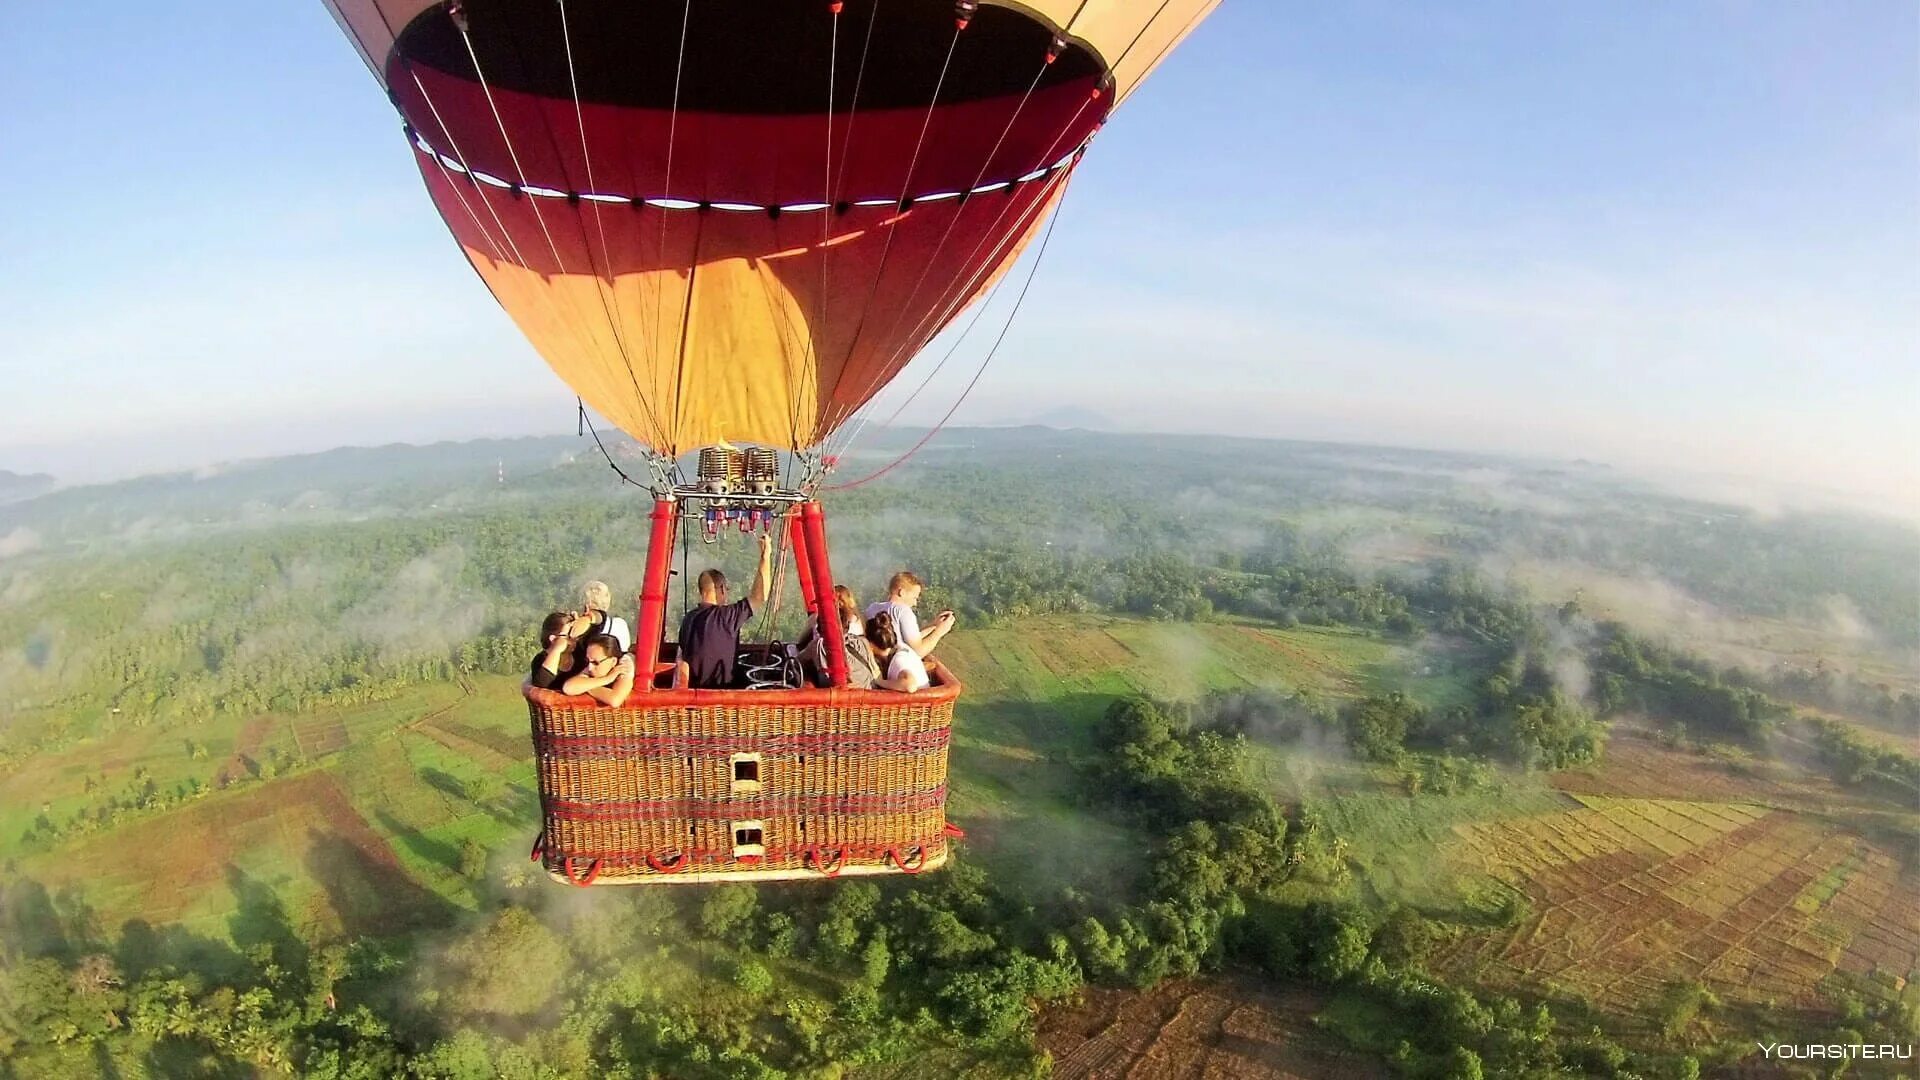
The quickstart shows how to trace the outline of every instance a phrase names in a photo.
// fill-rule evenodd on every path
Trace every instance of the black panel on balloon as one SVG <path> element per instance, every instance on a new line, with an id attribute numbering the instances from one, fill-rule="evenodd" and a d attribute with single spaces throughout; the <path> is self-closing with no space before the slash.
<path id="1" fill-rule="evenodd" d="M 674 105 L 676 69 L 680 72 L 679 108 L 707 113 L 802 114 L 826 111 L 831 63 L 834 109 L 847 109 L 858 82 L 860 110 L 928 106 L 938 84 L 943 105 L 1023 93 L 1041 70 L 1054 33 L 1031 16 L 1009 8 L 982 5 L 956 41 L 952 0 L 845 0 L 836 52 L 827 0 L 692 0 L 686 28 L 684 64 L 680 62 L 682 4 L 666 0 L 571 0 L 564 6 L 573 62 L 569 71 L 559 3 L 548 0 L 467 0 L 464 6 L 474 49 L 489 86 L 572 101 L 576 78 L 582 102 L 661 109 Z M 438 4 L 419 15 L 400 35 L 389 69 L 403 59 L 472 80 L 474 64 L 446 8 Z M 1065 50 L 1040 78 L 1041 88 L 1099 75 L 1102 66 L 1088 50 L 1076 45 Z M 875 19 L 862 72 L 861 56 L 870 19 Z M 940 78 L 950 45 L 954 53 L 943 85 Z"/>

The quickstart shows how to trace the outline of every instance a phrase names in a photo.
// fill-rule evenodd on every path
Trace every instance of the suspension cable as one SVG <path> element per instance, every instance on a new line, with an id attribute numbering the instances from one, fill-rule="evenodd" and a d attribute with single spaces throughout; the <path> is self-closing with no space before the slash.
<path id="1" fill-rule="evenodd" d="M 806 336 L 807 354 L 802 370 L 810 368 L 812 381 L 818 383 L 819 365 L 817 336 L 825 332 L 825 302 L 828 286 L 829 241 L 831 233 L 833 190 L 833 102 L 837 72 L 837 59 L 841 5 L 837 2 L 832 5 L 832 30 L 825 116 L 822 202 L 828 207 L 822 210 L 818 284 L 815 305 L 815 322 Z M 794 405 L 790 413 L 790 446 L 798 446 L 802 394 L 808 380 L 804 378 L 795 386 Z M 812 399 L 819 401 L 817 386 Z"/>
<path id="2" fill-rule="evenodd" d="M 684 0 L 670 113 L 662 198 L 672 198 L 672 177 L 678 110 L 684 72 L 684 62 L 689 29 L 692 0 Z M 682 415 L 686 337 L 688 332 L 687 318 L 683 315 L 680 331 L 675 383 L 675 399 L 673 407 L 673 437 L 677 448 L 677 435 Z M 655 275 L 655 328 L 659 328 L 664 286 Z M 662 214 L 658 251 L 661 262 L 665 260 L 668 216 Z M 686 284 L 687 293 L 685 311 L 690 313 L 694 280 L 690 271 Z M 695 259 L 697 264 L 700 231 L 696 226 Z"/>
<path id="3" fill-rule="evenodd" d="M 846 365 L 851 363 L 864 328 L 893 246 L 893 242 L 899 231 L 899 221 L 905 217 L 905 204 L 920 155 L 961 35 L 964 31 L 964 23 L 959 23 L 951 40 L 909 161 L 897 202 L 900 211 L 888 229 L 879 259 L 851 339 L 840 368 L 843 378 Z"/>
<path id="4" fill-rule="evenodd" d="M 634 480 L 616 463 L 602 441 L 581 398 L 576 396 L 577 413 L 580 422 L 591 436 L 609 466 L 624 483 L 651 491 L 649 486 Z"/>
<path id="5" fill-rule="evenodd" d="M 455 26 L 461 37 L 474 68 L 475 75 L 498 129 L 518 181 L 517 193 L 523 192 L 529 185 L 526 173 L 483 70 L 468 26 L 456 20 Z M 596 281 L 596 294 L 600 300 L 603 316 L 621 351 L 630 382 L 634 387 L 638 405 L 646 411 L 658 431 L 659 425 L 644 393 L 640 392 L 636 378 L 605 295 L 599 291 L 597 268 L 593 268 Z M 564 276 L 569 273 L 554 236 L 546 221 L 538 199 L 522 195 L 527 198 L 559 273 Z M 576 82 L 575 91 L 576 110 L 579 106 Z M 589 260 L 592 264 L 591 246 L 588 242 Z M 549 127 L 547 133 L 551 143 L 552 133 Z M 582 128 L 583 148 L 585 141 L 584 126 Z M 568 51 L 571 75 L 570 44 Z M 562 13 L 564 33 L 564 8 Z"/>
<path id="6" fill-rule="evenodd" d="M 1056 205 L 1030 267 L 1027 277 L 998 336 L 960 396 L 935 425 L 917 442 L 903 454 L 880 469 L 858 480 L 831 486 L 826 490 L 846 490 L 855 488 L 880 478 L 910 459 L 929 443 L 946 425 L 975 388 L 1003 342 L 1028 293 L 1049 245 L 1053 231 L 1059 220 L 1060 205 Z M 1060 204 L 1064 204 L 1066 190 L 1071 178 L 1069 174 L 1061 189 Z"/>
<path id="7" fill-rule="evenodd" d="M 599 199 L 591 200 L 595 225 L 606 270 L 603 285 L 598 263 L 595 259 L 584 221 L 580 222 L 582 242 L 586 245 L 590 267 L 594 272 L 596 291 L 637 403 L 645 411 L 656 432 L 661 433 L 662 427 L 652 401 L 642 389 L 633 368 L 633 357 L 622 331 L 623 318 L 615 314 L 615 303 L 607 295 L 612 290 L 617 301 L 617 280 L 604 224 L 604 212 Z M 586 190 L 593 193 L 599 190 L 595 180 L 571 40 L 565 0 L 558 0 L 558 8 L 572 96 L 587 183 Z M 554 143 L 556 165 L 560 163 L 557 142 Z M 552 142 L 552 128 L 548 126 L 549 137 Z"/>
<path id="8" fill-rule="evenodd" d="M 885 338 L 890 340 L 919 295 L 952 234 L 966 211 L 967 200 L 963 200 L 955 208 L 931 253 L 924 261 L 921 271 L 907 297 L 896 309 Z M 1041 65 L 1013 110 L 993 146 L 982 159 L 981 165 L 974 178 L 963 191 L 980 186 L 1000 149 L 1018 122 L 1019 117 L 1051 64 L 1050 59 Z"/>
<path id="9" fill-rule="evenodd" d="M 487 194 L 479 189 L 471 163 L 439 111 L 436 102 L 408 60 L 407 71 L 452 151 L 459 166 L 475 187 L 475 196 L 487 209 L 516 264 L 525 267 L 530 265 L 503 219 Z M 494 251 L 496 259 L 506 260 L 469 204 L 457 181 L 446 175 L 448 167 L 443 157 L 437 151 L 431 155 L 440 169 L 447 184 Z M 550 315 L 563 325 L 571 322 L 549 290 L 537 289 L 533 293 L 543 301 Z M 493 292 L 492 284 L 481 274 L 483 283 Z"/>
<path id="10" fill-rule="evenodd" d="M 995 245 L 987 260 L 979 263 L 962 288 L 953 293 L 944 311 L 931 312 L 915 327 L 915 336 L 899 346 L 887 364 L 925 344 L 919 337 L 930 324 L 934 333 L 924 335 L 930 340 L 973 295 L 980 281 L 998 268 L 1005 253 L 1027 235 L 1030 223 L 1046 208 L 1050 195 L 1044 194 L 1031 200 L 1020 211 L 1021 216 L 1014 228 L 1001 233 L 999 227 L 1011 205 L 1005 207 L 962 266 L 972 265 L 989 240 Z M 872 420 L 878 401 L 877 393 L 863 402 L 843 428 L 843 435 L 834 456 L 846 455 Z M 958 342 L 923 381 L 923 385 L 933 378 L 957 349 Z M 1071 173 L 1071 168 L 1053 171 L 1049 184 Z M 993 286 L 996 293 L 1004 277 Z M 873 390 L 871 383 L 865 392 L 871 394 Z"/>
<path id="11" fill-rule="evenodd" d="M 881 380 L 882 374 L 892 367 L 894 362 L 913 345 L 913 352 L 924 346 L 923 335 L 926 340 L 931 340 L 973 292 L 977 283 L 992 267 L 991 261 L 978 269 L 965 284 L 953 294 L 944 308 L 938 305 L 917 323 L 914 330 L 896 350 L 887 363 L 880 366 L 862 396 L 871 393 L 873 386 Z M 1109 72 L 1117 68 L 1140 43 L 1169 7 L 1171 0 L 1162 0 L 1160 5 L 1108 68 Z M 854 423 L 835 456 L 840 456 L 846 453 L 871 419 L 871 411 L 868 407 L 873 400 L 869 398 L 854 410 Z M 1066 134 L 1071 130 L 1094 98 L 1083 101 L 1080 107 L 1056 136 L 1049 148 L 1042 156 L 1043 165 L 1052 154 Z M 961 268 L 955 280 L 966 277 L 965 267 L 971 263 L 1004 218 L 1008 208 L 1003 208 L 1001 214 L 976 245 L 973 252 L 960 264 Z M 943 359 L 908 399 L 908 403 L 920 392 L 952 355 L 951 349 Z M 1149 70 L 1160 62 L 1171 49 L 1173 42 L 1184 36 L 1184 32 L 1161 48 L 1149 66 Z M 1087 8 L 1087 0 L 1083 0 L 1063 31 L 1062 36 L 1069 34 L 1072 25 Z M 1190 31 L 1205 13 L 1197 15 L 1187 23 L 1186 31 Z M 929 332 L 929 320 L 934 312 L 939 312 L 939 318 L 932 320 Z M 904 402 L 895 412 L 895 417 L 907 406 Z M 1087 144 L 1083 144 L 1078 152 L 1084 152 Z"/>
<path id="12" fill-rule="evenodd" d="M 844 453 L 863 430 L 872 415 L 868 405 L 898 361 L 924 345 L 923 337 L 930 340 L 958 311 L 972 295 L 979 282 L 996 269 L 999 255 L 976 264 L 981 252 L 990 242 L 1003 249 L 1024 233 L 1024 226 L 1000 236 L 1000 225 L 1013 210 L 1013 202 L 1003 206 L 956 271 L 954 283 L 966 279 L 962 287 L 952 292 L 945 304 L 936 304 L 917 321 L 912 331 L 874 371 L 858 396 L 866 399 L 854 412 L 860 416 L 843 441 L 840 453 Z M 1061 141 L 1072 131 L 1093 98 L 1088 97 L 1056 134 L 1035 168 L 1048 168 Z M 968 266 L 975 268 L 969 275 Z"/>
<path id="13" fill-rule="evenodd" d="M 456 28 L 460 34 L 474 67 L 476 78 L 488 103 L 522 191 L 529 185 L 509 133 L 492 94 L 491 89 L 481 69 L 480 62 L 467 27 L 456 22 Z M 544 219 L 538 200 L 533 200 L 528 204 L 533 208 L 535 216 L 559 271 L 563 275 L 568 272 L 555 240 Z"/>

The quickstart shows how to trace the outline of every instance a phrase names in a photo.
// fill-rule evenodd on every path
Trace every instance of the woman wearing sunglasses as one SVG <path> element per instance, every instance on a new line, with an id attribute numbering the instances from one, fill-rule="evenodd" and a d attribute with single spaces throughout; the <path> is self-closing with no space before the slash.
<path id="1" fill-rule="evenodd" d="M 568 695 L 586 695 L 605 705 L 618 707 L 625 702 L 633 690 L 636 669 L 633 657 L 621 650 L 619 641 L 611 635 L 601 634 L 588 639 L 584 648 L 584 666 L 564 683 L 561 691 Z"/>

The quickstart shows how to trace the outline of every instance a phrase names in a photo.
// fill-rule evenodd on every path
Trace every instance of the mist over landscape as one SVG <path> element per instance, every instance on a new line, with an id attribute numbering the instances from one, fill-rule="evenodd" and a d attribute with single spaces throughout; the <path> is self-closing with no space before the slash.
<path id="1" fill-rule="evenodd" d="M 0 1047 L 15 1075 L 135 1074 L 482 1075 L 893 1076 L 914 1068 L 981 1076 L 1232 1069 L 1245 1076 L 1462 1075 L 1469 1058 L 1488 1075 L 1817 1075 L 1758 1054 L 1756 1041 L 1911 1041 L 1920 927 L 1912 896 L 1920 790 L 1920 532 L 1892 517 L 1706 500 L 1595 465 L 1359 446 L 1024 428 L 946 430 L 902 472 L 838 497 L 832 506 L 837 575 L 867 598 L 901 566 L 927 578 L 929 604 L 961 613 L 943 657 L 968 687 L 956 717 L 950 814 L 970 832 L 955 864 L 928 877 L 859 885 L 568 890 L 528 868 L 538 811 L 519 684 L 540 617 L 597 577 L 631 608 L 648 506 L 589 441 L 570 436 L 343 449 L 89 486 L 28 481 L 0 510 L 0 925 L 5 928 Z M 863 474 L 919 439 L 882 431 L 841 468 Z M 690 562 L 749 574 L 744 543 L 695 544 Z M 798 631 L 792 581 L 763 635 Z"/>
<path id="2" fill-rule="evenodd" d="M 0 15 L 0 505 L 0 1080 L 1828 1080 L 1920 1073 L 1920 4 L 1269 4 L 1254 0 L 300 0 L 67 0 Z"/>

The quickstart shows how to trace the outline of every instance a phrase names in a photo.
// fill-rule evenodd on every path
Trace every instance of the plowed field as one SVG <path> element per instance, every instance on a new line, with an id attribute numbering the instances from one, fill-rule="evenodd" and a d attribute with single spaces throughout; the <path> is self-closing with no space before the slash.
<path id="1" fill-rule="evenodd" d="M 1233 980 L 1168 982 L 1147 993 L 1095 989 L 1089 991 L 1080 1005 L 1052 1009 L 1041 1018 L 1039 1041 L 1053 1055 L 1055 1080 L 1108 1080 L 1112 1078 L 1217 1078 L 1223 1080 L 1305 1080 L 1335 1076 L 1360 1080 L 1391 1075 L 1374 1062 L 1344 1049 L 1313 1027 L 1312 1018 L 1324 1003 L 1315 993 L 1302 990 L 1275 990 Z"/>

